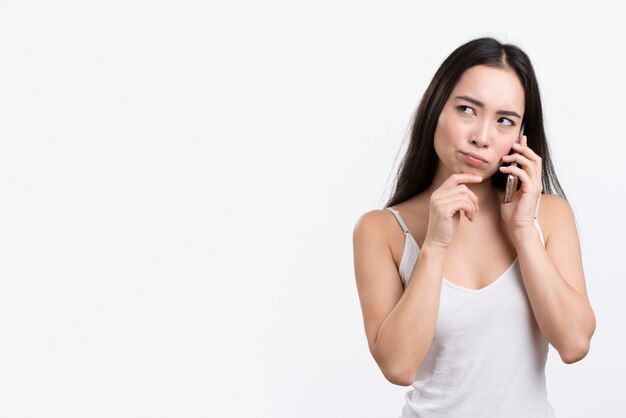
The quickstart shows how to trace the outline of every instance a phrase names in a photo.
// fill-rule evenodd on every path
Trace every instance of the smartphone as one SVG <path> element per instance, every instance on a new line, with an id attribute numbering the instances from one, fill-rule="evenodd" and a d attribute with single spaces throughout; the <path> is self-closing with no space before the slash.
<path id="1" fill-rule="evenodd" d="M 503 202 L 508 203 L 512 201 L 513 193 L 517 190 L 518 182 L 518 177 L 512 174 L 507 174 L 505 193 Z M 524 129 L 524 125 L 522 125 L 519 135 L 516 142 L 519 143 L 523 135 Z M 517 167 L 518 167 L 517 163 L 513 162 L 509 163 Z M 513 154 L 513 149 L 511 149 L 508 155 Z"/>

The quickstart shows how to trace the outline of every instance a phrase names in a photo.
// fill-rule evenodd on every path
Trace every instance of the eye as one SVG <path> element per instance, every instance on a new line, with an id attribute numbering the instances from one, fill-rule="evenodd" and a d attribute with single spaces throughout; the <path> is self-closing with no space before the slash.
<path id="1" fill-rule="evenodd" d="M 515 126 L 515 123 L 511 120 L 507 118 L 500 118 L 500 120 L 504 120 L 509 122 L 508 123 L 506 126 Z"/>
<path id="2" fill-rule="evenodd" d="M 468 106 L 464 105 L 461 105 L 457 107 L 462 113 L 469 114 L 473 114 L 474 112 L 472 108 Z M 471 110 L 471 113 L 467 113 L 464 109 L 468 109 Z"/>

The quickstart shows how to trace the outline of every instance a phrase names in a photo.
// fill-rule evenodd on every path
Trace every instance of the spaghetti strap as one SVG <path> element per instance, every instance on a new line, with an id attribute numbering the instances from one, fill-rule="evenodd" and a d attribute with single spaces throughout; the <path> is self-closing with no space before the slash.
<path id="1" fill-rule="evenodd" d="M 545 248 L 545 240 L 538 220 L 538 216 L 541 199 L 542 194 L 540 194 L 535 210 L 534 219 L 533 219 L 535 226 L 539 233 L 541 241 Z"/>
<path id="2" fill-rule="evenodd" d="M 540 193 L 536 206 L 534 216 L 535 219 L 539 218 L 538 217 L 539 209 L 542 195 Z"/>
<path id="3" fill-rule="evenodd" d="M 406 224 L 397 210 L 391 207 L 387 207 L 385 208 L 392 212 L 401 226 L 405 234 L 411 234 L 411 233 Z"/>

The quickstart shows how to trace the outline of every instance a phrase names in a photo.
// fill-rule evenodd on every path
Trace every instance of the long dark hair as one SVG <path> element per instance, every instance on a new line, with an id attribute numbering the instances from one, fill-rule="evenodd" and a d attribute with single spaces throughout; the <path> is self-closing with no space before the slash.
<path id="1" fill-rule="evenodd" d="M 478 65 L 484 65 L 497 68 L 514 70 L 520 80 L 525 92 L 524 134 L 527 135 L 529 147 L 542 158 L 542 177 L 543 193 L 557 194 L 567 200 L 558 180 L 551 159 L 543 122 L 543 114 L 538 84 L 535 73 L 529 58 L 519 47 L 509 44 L 503 44 L 492 38 L 486 37 L 469 41 L 452 52 L 440 66 L 424 94 L 412 119 L 409 144 L 405 155 L 398 169 L 394 190 L 385 207 L 392 206 L 408 199 L 427 189 L 431 184 L 436 173 L 438 158 L 434 148 L 434 134 L 440 114 L 451 92 L 464 72 L 471 67 Z M 492 184 L 497 188 L 504 189 L 507 174 L 497 171 L 491 177 Z"/>

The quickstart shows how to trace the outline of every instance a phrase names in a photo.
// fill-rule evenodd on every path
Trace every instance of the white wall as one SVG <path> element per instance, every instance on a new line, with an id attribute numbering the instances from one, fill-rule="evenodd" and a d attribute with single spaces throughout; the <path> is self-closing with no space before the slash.
<path id="1" fill-rule="evenodd" d="M 70 416 L 93 417 L 399 417 L 406 388 L 387 383 L 368 352 L 353 272 L 351 233 L 360 214 L 383 206 L 411 115 L 438 65 L 454 48 L 475 37 L 490 36 L 521 46 L 533 60 L 544 100 L 546 124 L 557 172 L 578 219 L 588 289 L 598 324 L 589 355 L 579 363 L 565 366 L 552 349 L 547 370 L 549 396 L 559 417 L 613 416 L 622 406 L 617 380 L 626 373 L 624 319 L 626 313 L 622 239 L 626 232 L 623 213 L 624 150 L 624 10 L 610 2 L 442 2 L 277 2 L 126 1 L 90 2 L 0 2 L 0 336 L 0 415 L 8 417 Z"/>

